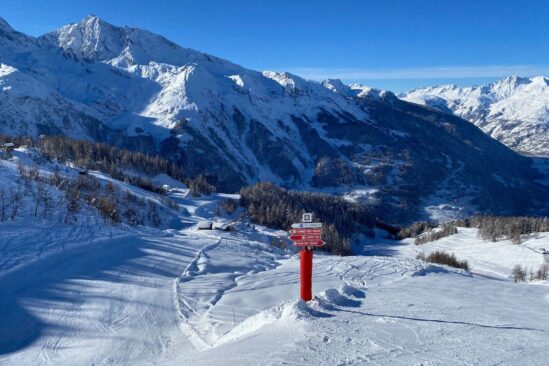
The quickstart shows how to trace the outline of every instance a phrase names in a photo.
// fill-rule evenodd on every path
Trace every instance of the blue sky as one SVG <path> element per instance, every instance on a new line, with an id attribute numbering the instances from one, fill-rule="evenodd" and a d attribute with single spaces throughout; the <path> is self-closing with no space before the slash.
<path id="1" fill-rule="evenodd" d="M 339 78 L 346 82 L 360 82 L 371 86 L 400 91 L 420 86 L 447 83 L 469 85 L 482 83 L 513 74 L 528 76 L 549 73 L 549 1 L 531 0 L 463 0 L 455 1 L 437 0 L 315 0 L 287 1 L 239 0 L 223 1 L 131 0 L 90 1 L 70 0 L 2 0 L 0 15 L 16 29 L 35 36 L 69 23 L 78 21 L 86 15 L 94 14 L 115 25 L 130 25 L 146 29 L 162 35 L 179 44 L 225 58 L 249 68 L 261 70 L 268 69 L 290 71 L 310 79 Z"/>

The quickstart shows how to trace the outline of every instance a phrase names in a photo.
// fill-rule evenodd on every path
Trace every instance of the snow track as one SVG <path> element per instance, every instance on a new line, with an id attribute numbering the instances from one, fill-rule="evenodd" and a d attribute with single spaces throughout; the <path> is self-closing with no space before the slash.
<path id="1" fill-rule="evenodd" d="M 176 307 L 181 319 L 181 329 L 189 338 L 197 350 L 204 350 L 215 346 L 218 339 L 238 323 L 259 312 L 262 308 L 225 305 L 221 301 L 226 293 L 237 287 L 242 279 L 255 273 L 268 270 L 277 266 L 276 256 L 269 252 L 264 244 L 226 237 L 218 237 L 216 242 L 199 251 L 193 260 L 180 277 L 176 280 L 174 285 L 176 300 Z"/>
<path id="2" fill-rule="evenodd" d="M 182 321 L 181 326 L 183 333 L 191 339 L 194 346 L 198 351 L 204 351 L 245 336 L 272 322 L 273 315 L 266 316 L 261 322 L 262 314 L 271 312 L 285 302 L 291 301 L 299 295 L 299 264 L 297 256 L 284 259 L 273 254 L 262 244 L 220 237 L 219 241 L 206 247 L 199 252 L 176 283 L 177 308 Z M 348 258 L 336 258 L 318 254 L 314 264 L 314 285 L 317 292 L 325 290 L 328 295 L 333 295 L 338 292 L 332 288 L 345 284 L 344 291 L 352 295 L 363 296 L 367 283 L 374 285 L 390 283 L 414 276 L 425 268 L 418 262 L 413 260 L 366 257 Z M 341 300 L 346 304 L 354 301 Z"/>

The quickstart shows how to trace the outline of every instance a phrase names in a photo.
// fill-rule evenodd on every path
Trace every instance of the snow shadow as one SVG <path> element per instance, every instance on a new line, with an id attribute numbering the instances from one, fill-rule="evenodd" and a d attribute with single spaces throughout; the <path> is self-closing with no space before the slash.
<path id="1" fill-rule="evenodd" d="M 348 284 L 346 284 L 337 289 L 328 289 L 315 297 L 315 300 L 321 308 L 331 311 L 336 311 L 340 310 L 340 307 L 357 308 L 361 306 L 363 300 L 366 296 L 366 292 Z"/>
<path id="2" fill-rule="evenodd" d="M 407 245 L 399 241 L 387 239 L 377 239 L 369 241 L 360 248 L 357 247 L 353 248 L 353 251 L 358 254 L 366 256 L 380 256 L 384 257 L 393 256 L 399 254 L 399 246 Z"/>
<path id="3" fill-rule="evenodd" d="M 46 324 L 41 322 L 35 317 L 18 304 L 17 300 L 2 290 L 0 293 L 0 312 L 2 315 L 0 319 L 0 355 L 14 352 L 30 344 L 40 337 Z"/>
<path id="4" fill-rule="evenodd" d="M 334 316 L 335 315 L 331 314 L 321 311 L 317 309 L 311 308 L 310 306 L 306 305 L 303 308 L 303 312 L 307 314 L 312 317 L 317 318 L 330 318 Z"/>
<path id="5" fill-rule="evenodd" d="M 435 319 L 419 318 L 384 314 L 379 314 L 360 311 L 343 309 L 338 309 L 339 311 L 357 314 L 366 316 L 375 317 L 394 319 L 401 320 L 406 320 L 418 322 L 449 324 L 469 326 L 477 327 L 482 328 L 504 330 L 512 330 L 533 331 L 538 332 L 549 333 L 547 330 L 539 329 L 528 327 L 511 326 L 499 325 L 489 325 L 470 322 L 460 321 L 447 320 Z"/>
<path id="6" fill-rule="evenodd" d="M 69 250 L 57 253 L 0 277 L 0 355 L 11 353 L 27 347 L 44 335 L 58 334 L 87 333 L 87 329 L 81 329 L 80 324 L 88 324 L 98 321 L 96 314 L 82 311 L 82 306 L 87 302 L 97 300 L 105 304 L 124 307 L 127 303 L 109 288 L 108 282 L 121 283 L 131 283 L 146 287 L 155 287 L 154 276 L 175 276 L 180 270 L 181 263 L 176 262 L 170 254 L 181 256 L 193 256 L 194 250 L 165 245 L 161 241 L 167 238 L 147 239 L 125 237 L 92 243 Z M 90 338 L 99 337 L 101 334 L 89 334 Z M 158 308 L 157 311 L 172 311 Z"/>
<path id="7" fill-rule="evenodd" d="M 422 268 L 414 273 L 413 276 L 426 276 L 430 274 L 447 274 L 451 272 L 442 266 L 440 266 L 428 264 L 423 268 Z"/>

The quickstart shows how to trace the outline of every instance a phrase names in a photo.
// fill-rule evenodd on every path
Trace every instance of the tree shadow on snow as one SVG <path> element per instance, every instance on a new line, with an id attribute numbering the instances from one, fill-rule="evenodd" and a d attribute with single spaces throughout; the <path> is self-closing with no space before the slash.
<path id="1" fill-rule="evenodd" d="M 192 257 L 195 251 L 184 246 L 170 246 L 163 243 L 168 238 L 150 239 L 140 239 L 133 237 L 127 237 L 92 243 L 47 257 L 0 277 L 0 355 L 8 354 L 26 348 L 43 336 L 54 334 L 61 337 L 72 332 L 81 334 L 87 331 L 77 327 L 87 315 L 82 310 L 81 305 L 93 299 L 102 299 L 109 304 L 125 306 L 126 300 L 118 297 L 106 286 L 101 285 L 110 282 L 132 284 L 145 287 L 156 287 L 155 277 L 177 277 L 181 270 L 181 263 L 169 255 Z M 86 335 L 90 337 L 101 337 L 100 333 Z M 92 312 L 90 322 L 97 321 Z M 159 308 L 158 311 L 172 310 Z M 146 305 L 160 307 L 153 304 Z M 77 324 L 69 326 L 63 324 Z"/>
<path id="2" fill-rule="evenodd" d="M 394 315 L 380 314 L 371 313 L 359 311 L 342 309 L 340 307 L 339 311 L 357 314 L 366 316 L 375 317 L 395 319 L 402 320 L 406 320 L 420 322 L 448 324 L 471 326 L 490 329 L 509 330 L 516 330 L 531 331 L 542 332 L 547 333 L 548 331 L 541 329 L 532 328 L 528 327 L 508 326 L 501 325 L 491 325 L 481 324 L 469 322 L 448 320 L 432 319 L 410 317 Z"/>
<path id="3" fill-rule="evenodd" d="M 360 246 L 353 246 L 353 252 L 360 255 L 369 256 L 393 256 L 399 253 L 399 246 L 407 245 L 399 241 L 387 239 L 379 239 L 373 240 L 374 239 Z"/>

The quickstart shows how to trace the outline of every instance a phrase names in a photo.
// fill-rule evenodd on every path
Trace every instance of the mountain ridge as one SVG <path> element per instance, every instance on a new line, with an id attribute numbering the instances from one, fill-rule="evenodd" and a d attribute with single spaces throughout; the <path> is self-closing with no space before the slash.
<path id="1" fill-rule="evenodd" d="M 95 17 L 88 17 L 80 22 L 66 26 L 37 38 L 18 38 L 13 34 L 0 33 L 0 53 L 4 63 L 37 81 L 49 94 L 56 93 L 71 102 L 58 110 L 47 110 L 52 99 L 44 98 L 33 101 L 42 108 L 26 108 L 28 94 L 9 99 L 17 108 L 3 119 L 10 119 L 22 130 L 37 134 L 36 121 L 44 114 L 56 133 L 73 133 L 71 137 L 112 143 L 118 146 L 167 157 L 180 166 L 191 176 L 204 175 L 221 190 L 236 191 L 241 187 L 259 181 L 271 181 L 283 186 L 303 190 L 318 190 L 345 195 L 371 205 L 379 215 L 395 220 L 434 216 L 431 212 L 443 210 L 449 218 L 477 212 L 497 212 L 524 213 L 536 207 L 546 209 L 542 187 L 534 180 L 540 178 L 527 159 L 513 153 L 462 119 L 402 101 L 390 92 L 358 85 L 347 86 L 337 80 L 328 80 L 322 83 L 308 81 L 290 73 L 269 71 L 258 72 L 212 56 L 178 46 L 149 32 L 129 27 L 115 27 Z M 65 123 L 76 119 L 66 115 L 67 111 L 82 113 L 89 118 L 81 126 L 66 128 Z M 9 80 L 0 78 L 8 88 L 1 93 L 10 96 Z M 10 131 L 0 119 L 0 133 Z M 19 117 L 15 110 L 25 110 L 25 118 Z"/>
<path id="2" fill-rule="evenodd" d="M 398 95 L 403 100 L 429 106 L 447 113 L 451 113 L 470 121 L 480 128 L 489 135 L 517 151 L 533 155 L 549 156 L 549 80 L 543 76 L 528 77 L 510 76 L 492 83 L 479 86 L 467 87 L 459 87 L 455 85 L 445 85 L 415 89 Z"/>

